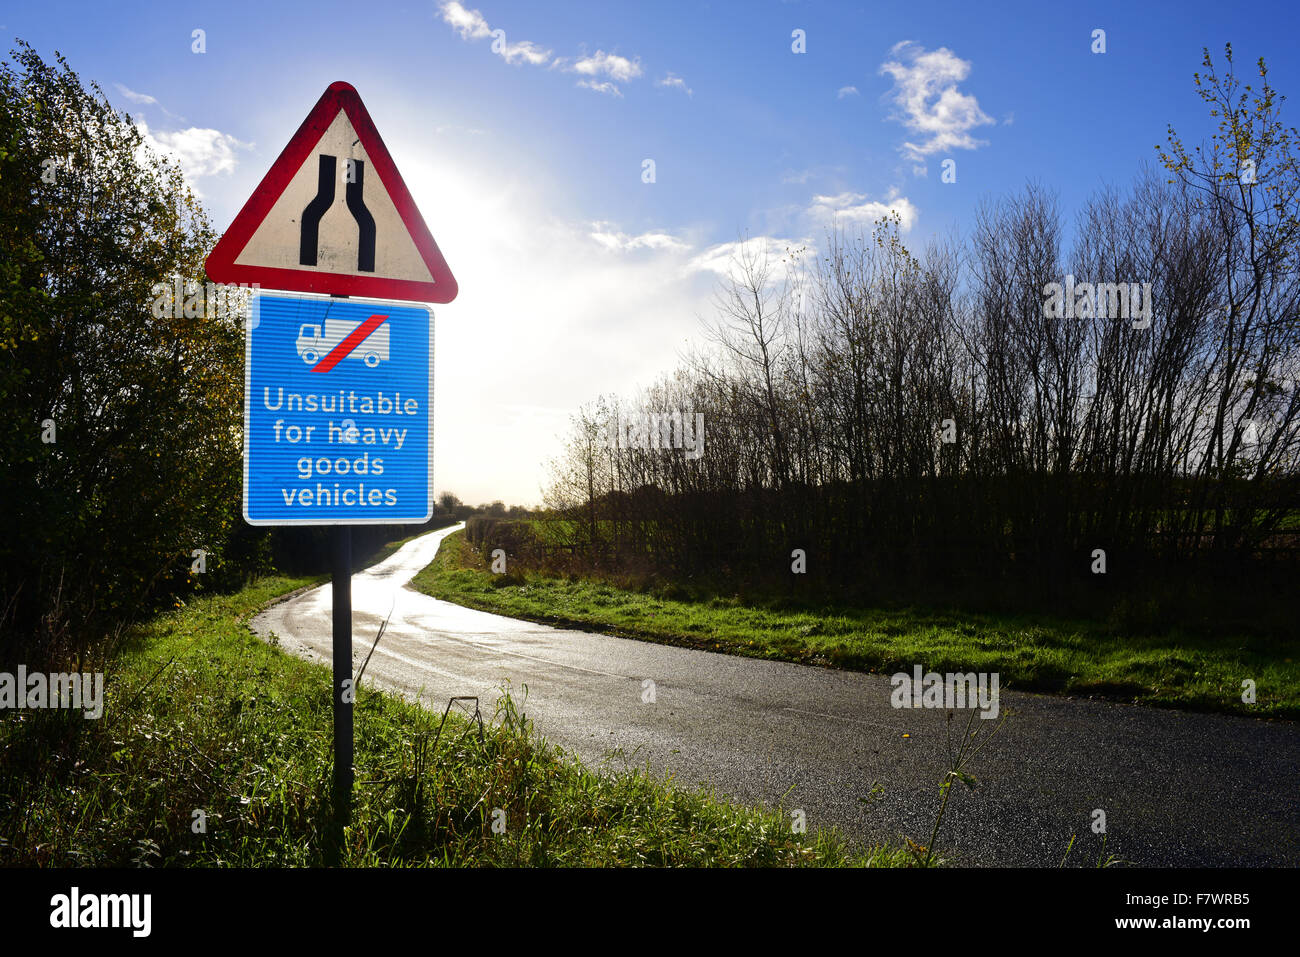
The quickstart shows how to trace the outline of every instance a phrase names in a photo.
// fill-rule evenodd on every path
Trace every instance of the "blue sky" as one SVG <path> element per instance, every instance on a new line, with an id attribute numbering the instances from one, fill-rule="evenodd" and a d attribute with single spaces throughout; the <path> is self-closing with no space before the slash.
<path id="1" fill-rule="evenodd" d="M 837 3 L 375 2 L 28 4 L 0 15 L 3 39 L 24 38 L 49 59 L 56 49 L 181 161 L 219 229 L 228 224 L 328 83 L 345 79 L 357 88 L 461 285 L 457 301 L 438 308 L 436 483 L 468 500 L 536 502 L 568 415 L 603 391 L 630 392 L 673 366 L 712 314 L 711 295 L 732 245 L 742 233 L 780 245 L 820 240 L 827 226 L 866 224 L 890 207 L 903 217 L 908 245 L 969 228 L 978 202 L 1036 181 L 1057 192 L 1067 219 L 1100 185 L 1128 183 L 1172 124 L 1191 142 L 1207 137 L 1212 123 L 1191 84 L 1205 45 L 1219 58 L 1231 41 L 1242 76 L 1261 54 L 1279 91 L 1300 95 L 1296 40 L 1300 6 L 1293 3 Z M 940 181 L 945 159 L 956 161 L 956 183 Z M 1091 52 L 1095 29 L 1105 30 L 1106 53 Z M 792 52 L 794 30 L 804 30 L 806 53 Z M 193 53 L 193 30 L 204 30 L 205 53 Z M 654 160 L 655 182 L 641 181 L 646 159 Z"/>

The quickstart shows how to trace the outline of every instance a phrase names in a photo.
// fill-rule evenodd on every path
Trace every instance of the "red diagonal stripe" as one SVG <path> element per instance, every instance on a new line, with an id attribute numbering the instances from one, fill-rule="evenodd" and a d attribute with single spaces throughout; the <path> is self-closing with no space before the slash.
<path id="1" fill-rule="evenodd" d="M 371 316 L 362 324 L 355 329 L 313 368 L 314 372 L 324 373 L 329 371 L 353 351 L 380 325 L 390 317 L 377 314 Z"/>

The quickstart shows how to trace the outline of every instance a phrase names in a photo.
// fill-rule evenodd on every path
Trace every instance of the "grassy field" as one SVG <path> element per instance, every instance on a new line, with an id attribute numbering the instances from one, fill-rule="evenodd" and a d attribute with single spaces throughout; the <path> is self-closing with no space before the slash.
<path id="1" fill-rule="evenodd" d="M 494 575 L 458 532 L 446 540 L 434 562 L 416 577 L 412 586 L 438 598 L 514 617 L 735 654 L 868 671 L 910 671 L 915 664 L 940 672 L 997 671 L 1003 687 L 1105 697 L 1154 705 L 1292 719 L 1300 718 L 1300 666 L 1294 660 L 1296 648 L 1277 638 L 1224 635 L 1212 638 L 1171 631 L 1133 630 L 1100 623 L 1031 616 L 996 616 L 910 608 L 805 608 L 748 604 L 724 595 L 688 602 L 592 580 L 524 574 Z M 1242 702 L 1244 679 L 1255 681 L 1256 703 Z"/>
<path id="2" fill-rule="evenodd" d="M 106 671 L 106 708 L 100 721 L 69 711 L 9 711 L 0 722 L 0 866 L 309 866 L 324 863 L 331 771 L 329 669 L 288 655 L 251 635 L 244 622 L 268 602 L 309 580 L 265 579 L 233 595 L 205 597 L 138 628 Z M 634 769 L 596 775 L 544 743 L 512 699 L 504 697 L 481 742 L 467 721 L 453 715 L 434 748 L 439 716 L 402 699 L 362 688 L 356 706 L 356 791 L 354 821 L 339 855 L 342 864 L 358 866 L 907 866 L 920 861 L 916 848 L 853 849 L 830 832 L 795 833 L 787 813 L 735 806 L 704 792 L 684 790 Z"/>

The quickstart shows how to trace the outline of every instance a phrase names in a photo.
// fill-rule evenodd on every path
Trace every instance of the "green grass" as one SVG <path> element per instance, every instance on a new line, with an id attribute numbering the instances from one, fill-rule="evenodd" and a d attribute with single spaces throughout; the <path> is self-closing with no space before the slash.
<path id="1" fill-rule="evenodd" d="M 105 717 L 95 722 L 68 711 L 8 711 L 0 722 L 0 865 L 35 866 L 306 866 L 324 863 L 331 775 L 329 668 L 293 657 L 251 635 L 245 620 L 269 601 L 315 579 L 263 579 L 236 594 L 204 597 L 135 629 L 107 668 Z M 594 773 L 538 738 L 516 697 L 504 697 L 481 742 L 467 721 L 453 715 L 434 749 L 439 715 L 391 695 L 361 688 L 356 705 L 356 790 L 354 820 L 340 853 L 341 864 L 360 866 L 845 866 L 904 866 L 922 861 L 915 847 L 857 849 L 829 831 L 797 835 L 785 811 L 738 807 L 704 791 L 685 790 L 636 768 Z M 195 811 L 206 813 L 206 833 L 194 833 Z M 505 833 L 494 833 L 493 820 L 505 820 Z"/>
<path id="2" fill-rule="evenodd" d="M 1104 697 L 1153 705 L 1291 719 L 1300 718 L 1300 668 L 1294 660 L 1295 647 L 1278 637 L 1220 635 L 1213 637 L 1031 615 L 987 615 L 928 609 L 835 607 L 807 609 L 747 604 L 726 595 L 691 601 L 668 596 L 672 591 L 634 591 L 600 580 L 548 577 L 531 573 L 491 574 L 481 557 L 457 533 L 447 538 L 434 561 L 416 577 L 412 586 L 435 597 L 513 617 L 734 654 L 887 673 L 920 665 L 931 671 L 998 671 L 1002 687 Z M 1256 704 L 1241 701 L 1243 679 L 1255 681 Z"/>

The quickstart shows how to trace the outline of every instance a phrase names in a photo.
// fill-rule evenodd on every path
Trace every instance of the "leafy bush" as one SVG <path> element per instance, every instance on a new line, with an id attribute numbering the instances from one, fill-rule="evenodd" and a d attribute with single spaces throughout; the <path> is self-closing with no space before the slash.
<path id="1" fill-rule="evenodd" d="M 178 167 L 150 152 L 128 114 L 115 112 L 97 85 L 87 90 L 62 57 L 52 66 L 22 43 L 0 67 L 0 407 L 5 411 L 0 441 L 0 609 L 7 638 L 0 659 L 33 662 L 81 650 L 118 624 L 195 585 L 193 550 L 204 549 L 204 582 L 210 586 L 235 584 L 267 558 L 260 538 L 241 523 L 242 331 L 237 317 L 153 315 L 154 285 L 180 279 L 204 282 L 203 259 L 216 236 Z"/>

